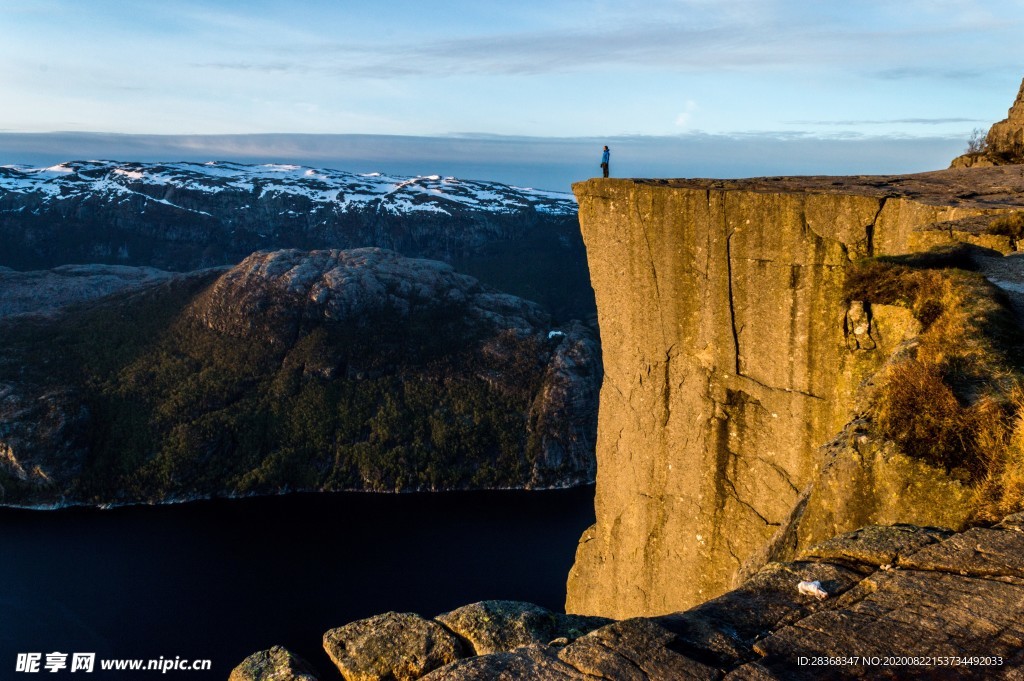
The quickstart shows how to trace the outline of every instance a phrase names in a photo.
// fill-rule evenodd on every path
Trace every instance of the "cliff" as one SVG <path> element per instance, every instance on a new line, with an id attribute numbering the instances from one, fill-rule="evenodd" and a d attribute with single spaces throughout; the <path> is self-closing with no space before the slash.
<path id="1" fill-rule="evenodd" d="M 582 536 L 568 586 L 567 611 L 620 618 L 674 612 L 718 596 L 772 558 L 786 558 L 802 547 L 869 523 L 909 522 L 960 527 L 971 514 L 971 491 L 962 474 L 893 451 L 857 451 L 857 444 L 875 440 L 850 426 L 862 413 L 866 386 L 897 352 L 906 352 L 921 331 L 921 321 L 902 307 L 849 299 L 845 290 L 850 269 L 862 258 L 915 253 L 943 243 L 962 242 L 1010 252 L 1014 240 L 990 227 L 996 216 L 1024 207 L 1024 168 L 1007 166 L 905 176 L 777 178 L 729 181 L 697 180 L 592 180 L 574 185 L 598 308 L 605 373 L 599 407 L 596 524 Z M 844 432 L 848 441 L 824 448 Z M 857 465 L 830 465 L 837 456 Z"/>

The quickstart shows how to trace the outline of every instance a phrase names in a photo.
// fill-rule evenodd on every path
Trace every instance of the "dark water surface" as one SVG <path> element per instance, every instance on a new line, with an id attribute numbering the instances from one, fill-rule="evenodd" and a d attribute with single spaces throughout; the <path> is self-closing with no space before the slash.
<path id="1" fill-rule="evenodd" d="M 0 509 L 0 679 L 54 678 L 59 679 L 149 678 L 226 679 L 232 667 L 249 654 L 278 643 L 310 659 L 325 679 L 336 678 L 319 643 L 324 630 L 389 610 L 418 612 L 428 617 L 482 599 L 524 599 L 560 611 L 564 603 L 565 582 L 581 532 L 593 521 L 593 487 L 557 492 L 502 492 L 400 495 L 336 494 L 199 502 L 175 506 L 35 511 Z M 97 658 L 207 658 L 213 660 L 212 672 L 122 673 L 96 672 L 14 674 L 17 652 L 55 652 L 97 652 Z"/>

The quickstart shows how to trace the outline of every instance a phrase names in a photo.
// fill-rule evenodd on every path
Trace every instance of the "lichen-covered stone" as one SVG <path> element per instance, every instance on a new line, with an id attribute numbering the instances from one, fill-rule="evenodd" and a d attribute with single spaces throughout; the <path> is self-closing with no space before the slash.
<path id="1" fill-rule="evenodd" d="M 819 450 L 819 470 L 814 483 L 814 491 L 798 522 L 798 544 L 804 547 L 817 544 L 858 527 L 876 524 L 910 523 L 926 526 L 960 528 L 971 517 L 976 499 L 974 490 L 967 480 L 902 453 L 894 444 L 874 437 L 862 430 L 859 422 L 855 421 Z"/>
<path id="2" fill-rule="evenodd" d="M 229 681 L 318 681 L 317 677 L 308 662 L 297 656 L 287 649 L 280 646 L 275 646 L 267 650 L 260 651 L 251 655 L 233 669 L 229 677 Z"/>
<path id="3" fill-rule="evenodd" d="M 482 601 L 439 615 L 436 619 L 471 645 L 476 655 L 511 651 L 522 646 L 548 644 L 559 638 L 574 640 L 587 633 L 610 622 L 607 618 L 577 616 L 555 613 L 545 608 L 529 603 L 513 601 Z"/>
<path id="4" fill-rule="evenodd" d="M 433 670 L 463 657 L 464 653 L 458 639 L 440 624 L 411 613 L 390 612 L 330 630 L 323 635 L 323 647 L 346 681 L 413 681 Z"/>

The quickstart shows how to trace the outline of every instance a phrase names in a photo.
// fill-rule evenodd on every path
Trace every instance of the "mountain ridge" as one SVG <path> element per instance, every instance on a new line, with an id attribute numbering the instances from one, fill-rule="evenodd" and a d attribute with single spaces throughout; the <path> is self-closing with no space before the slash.
<path id="1" fill-rule="evenodd" d="M 306 250 L 378 247 L 396 251 L 408 257 L 441 260 L 501 290 L 541 303 L 560 320 L 587 319 L 595 311 L 574 199 L 571 195 L 433 175 L 412 177 L 354 173 L 281 164 L 252 165 L 229 162 L 144 163 L 105 161 L 74 161 L 44 168 L 0 167 L 0 265 L 19 270 L 43 270 L 70 264 L 138 265 L 173 271 L 187 271 L 236 264 L 255 251 L 291 248 Z"/>

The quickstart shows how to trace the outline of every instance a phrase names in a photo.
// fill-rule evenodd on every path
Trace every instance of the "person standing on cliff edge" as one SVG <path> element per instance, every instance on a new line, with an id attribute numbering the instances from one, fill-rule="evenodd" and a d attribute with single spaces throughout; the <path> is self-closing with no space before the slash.
<path id="1" fill-rule="evenodd" d="M 609 170 L 610 152 L 609 147 L 605 144 L 603 151 L 600 165 L 603 171 L 603 177 L 608 179 L 609 175 Z"/>

